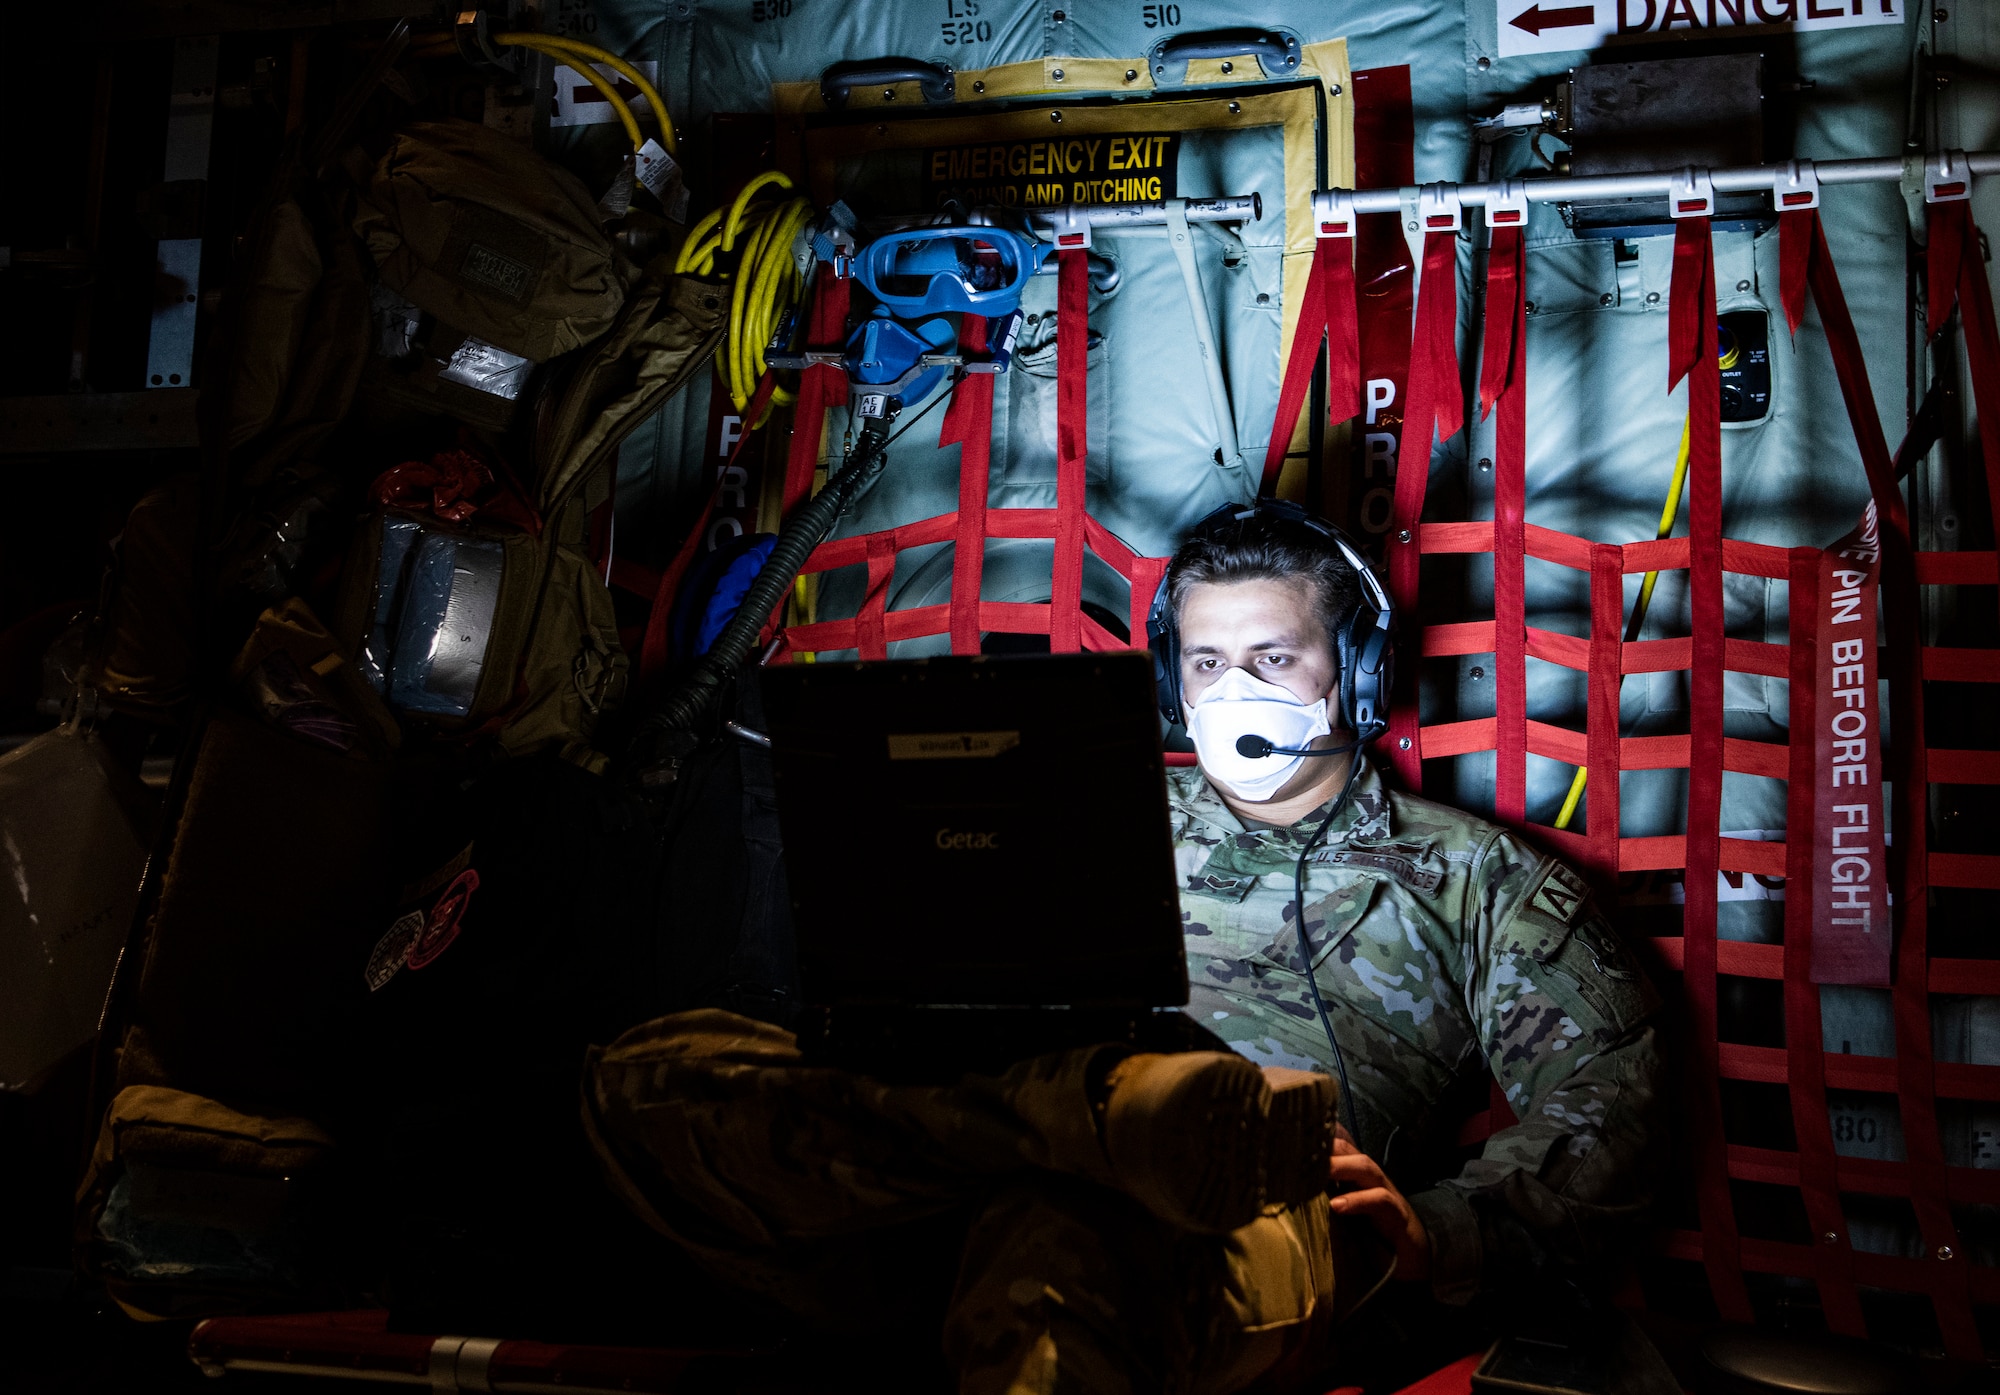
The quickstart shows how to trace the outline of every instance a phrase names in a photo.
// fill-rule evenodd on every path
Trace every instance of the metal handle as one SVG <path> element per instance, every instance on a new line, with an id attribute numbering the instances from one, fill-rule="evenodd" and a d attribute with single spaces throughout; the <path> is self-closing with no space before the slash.
<path id="1" fill-rule="evenodd" d="M 1226 59 L 1244 55 L 1256 56 L 1265 78 L 1287 77 L 1298 72 L 1303 58 L 1299 36 L 1287 30 L 1243 27 L 1181 33 L 1160 40 L 1150 51 L 1149 58 L 1156 81 L 1185 82 L 1188 62 L 1194 59 Z"/>
<path id="2" fill-rule="evenodd" d="M 880 85 L 888 96 L 897 83 L 916 82 L 926 103 L 947 103 L 953 100 L 955 89 L 954 71 L 949 66 L 903 57 L 885 57 L 877 59 L 844 61 L 830 66 L 822 74 L 821 89 L 824 102 L 829 106 L 844 107 L 855 89 Z"/>

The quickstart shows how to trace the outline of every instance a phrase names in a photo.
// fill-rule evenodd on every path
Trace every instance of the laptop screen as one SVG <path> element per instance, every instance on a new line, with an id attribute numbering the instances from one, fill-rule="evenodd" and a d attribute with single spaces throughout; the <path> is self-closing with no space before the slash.
<path id="1" fill-rule="evenodd" d="M 978 656 L 867 663 L 792 665 L 761 670 L 804 997 L 814 1005 L 1179 1005 L 1188 993 L 1150 654 L 1126 652 L 1058 656 Z"/>

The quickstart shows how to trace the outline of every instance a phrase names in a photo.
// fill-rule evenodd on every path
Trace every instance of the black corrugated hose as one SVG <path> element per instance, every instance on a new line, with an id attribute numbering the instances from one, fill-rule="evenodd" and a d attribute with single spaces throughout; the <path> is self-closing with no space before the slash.
<path id="1" fill-rule="evenodd" d="M 746 593 L 743 602 L 707 652 L 639 728 L 632 747 L 644 783 L 654 783 L 663 770 L 699 744 L 699 735 L 712 721 L 725 684 L 749 656 L 768 617 L 793 584 L 815 547 L 830 533 L 840 517 L 879 476 L 886 460 L 884 438 L 867 432 L 850 462 L 784 526 L 774 547 Z"/>
<path id="2" fill-rule="evenodd" d="M 800 573 L 814 548 L 830 533 L 842 514 L 876 481 L 886 462 L 886 448 L 941 403 L 948 400 L 965 373 L 961 368 L 933 399 L 889 437 L 866 431 L 847 464 L 787 523 L 733 618 L 687 676 L 637 730 L 630 749 L 643 785 L 669 784 L 679 761 L 700 743 L 700 733 L 712 722 L 726 681 L 748 657 L 766 620 Z"/>

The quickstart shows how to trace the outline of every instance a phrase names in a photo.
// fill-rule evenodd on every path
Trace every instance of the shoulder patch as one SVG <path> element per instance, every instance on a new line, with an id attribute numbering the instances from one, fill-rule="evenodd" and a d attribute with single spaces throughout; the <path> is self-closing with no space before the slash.
<path id="1" fill-rule="evenodd" d="M 1560 862 L 1552 861 L 1544 878 L 1530 899 L 1531 908 L 1566 926 L 1571 925 L 1581 913 L 1589 897 L 1589 888 L 1576 873 Z"/>

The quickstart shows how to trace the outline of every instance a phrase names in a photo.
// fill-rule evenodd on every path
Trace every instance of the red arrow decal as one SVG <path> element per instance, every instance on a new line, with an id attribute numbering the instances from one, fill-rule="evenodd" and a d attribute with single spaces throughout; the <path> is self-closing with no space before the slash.
<path id="1" fill-rule="evenodd" d="M 1537 36 L 1548 29 L 1582 26 L 1594 24 L 1594 5 L 1571 6 L 1542 11 L 1537 4 L 1531 4 L 1529 8 L 1509 21 L 1512 25 Z"/>

